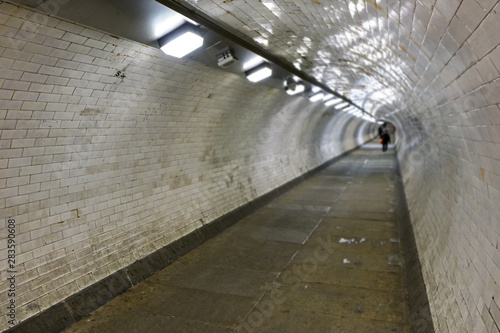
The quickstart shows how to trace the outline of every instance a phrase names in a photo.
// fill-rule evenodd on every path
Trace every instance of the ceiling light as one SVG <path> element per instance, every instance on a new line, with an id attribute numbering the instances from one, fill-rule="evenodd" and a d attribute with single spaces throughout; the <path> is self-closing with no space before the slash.
<path id="1" fill-rule="evenodd" d="M 323 96 L 323 101 L 327 101 L 333 98 L 334 96 L 333 94 L 327 93 L 329 94 L 325 94 L 324 98 Z"/>
<path id="2" fill-rule="evenodd" d="M 309 98 L 311 102 L 315 102 L 323 99 L 323 92 L 318 92 L 314 94 L 309 97 Z"/>
<path id="3" fill-rule="evenodd" d="M 339 104 L 335 105 L 335 108 L 340 110 L 341 109 L 342 109 L 350 105 L 350 103 L 346 102 L 342 102 Z"/>
<path id="4" fill-rule="evenodd" d="M 272 69 L 271 69 L 269 64 L 267 63 L 263 63 L 245 72 L 245 76 L 246 75 L 248 80 L 252 82 L 257 82 L 269 77 L 272 75 Z"/>
<path id="5" fill-rule="evenodd" d="M 329 99 L 331 100 L 327 100 L 325 103 L 325 106 L 330 106 L 338 102 L 338 100 L 334 99 Z"/>
<path id="6" fill-rule="evenodd" d="M 298 79 L 300 78 L 288 76 L 284 83 L 286 93 L 290 95 L 294 95 L 302 92 L 306 89 L 305 88 L 304 84 Z"/>
<path id="7" fill-rule="evenodd" d="M 168 55 L 178 58 L 182 58 L 184 56 L 190 53 L 203 45 L 203 37 L 201 37 L 197 27 L 190 23 L 186 23 L 181 26 L 158 40 L 159 45 L 161 50 Z"/>
<path id="8" fill-rule="evenodd" d="M 366 115 L 361 118 L 363 119 L 370 122 L 374 123 L 376 122 L 374 118 L 371 116 Z"/>
<path id="9" fill-rule="evenodd" d="M 261 57 L 256 55 L 252 59 L 248 61 L 243 64 L 243 70 L 247 71 L 248 70 L 253 68 L 265 62 L 265 59 Z"/>
<path id="10" fill-rule="evenodd" d="M 290 87 L 286 87 L 285 90 L 289 95 L 294 95 L 303 92 L 305 90 L 305 86 L 301 83 L 297 83 L 295 86 L 295 89 L 291 89 Z"/>

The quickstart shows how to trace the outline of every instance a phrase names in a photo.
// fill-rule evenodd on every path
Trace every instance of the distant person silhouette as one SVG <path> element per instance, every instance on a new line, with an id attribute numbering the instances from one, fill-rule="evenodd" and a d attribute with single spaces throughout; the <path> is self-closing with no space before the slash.
<path id="1" fill-rule="evenodd" d="M 388 144 L 390 141 L 390 136 L 387 130 L 384 130 L 384 131 L 381 137 L 382 149 L 383 152 L 387 151 L 388 145 Z"/>

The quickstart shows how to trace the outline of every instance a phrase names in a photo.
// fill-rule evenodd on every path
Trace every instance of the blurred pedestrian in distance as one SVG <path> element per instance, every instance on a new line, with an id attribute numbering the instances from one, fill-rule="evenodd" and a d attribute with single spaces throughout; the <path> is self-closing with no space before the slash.
<path id="1" fill-rule="evenodd" d="M 390 136 L 387 130 L 388 129 L 384 130 L 382 136 L 381 135 L 382 150 L 383 152 L 387 151 L 388 145 L 389 142 L 390 144 Z"/>

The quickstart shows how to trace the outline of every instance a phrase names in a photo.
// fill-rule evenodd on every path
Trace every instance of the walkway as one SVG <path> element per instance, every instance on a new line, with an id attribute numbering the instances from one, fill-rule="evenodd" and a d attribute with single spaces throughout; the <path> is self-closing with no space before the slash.
<path id="1" fill-rule="evenodd" d="M 388 173 L 394 175 L 396 165 L 393 149 L 383 154 L 377 145 L 355 151 L 274 201 L 270 204 L 189 253 L 174 263 L 115 299 L 65 331 L 66 333 L 89 332 L 184 332 L 188 333 L 261 332 L 370 332 L 410 332 L 404 264 L 395 214 L 395 186 Z"/>

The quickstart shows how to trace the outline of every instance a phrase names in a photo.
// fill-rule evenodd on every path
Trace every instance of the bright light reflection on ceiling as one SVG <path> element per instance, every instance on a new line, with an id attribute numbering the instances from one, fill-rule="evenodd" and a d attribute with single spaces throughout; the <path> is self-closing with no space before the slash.
<path id="1" fill-rule="evenodd" d="M 302 46 L 301 46 L 297 49 L 297 53 L 301 54 L 299 55 L 303 55 L 307 54 L 308 50 L 306 47 Z"/>
<path id="2" fill-rule="evenodd" d="M 262 37 L 255 37 L 254 40 L 258 43 L 265 46 L 268 46 L 268 40 Z"/>
<path id="3" fill-rule="evenodd" d="M 263 25 L 262 26 L 271 34 L 273 34 L 272 24 L 265 24 Z"/>
<path id="4" fill-rule="evenodd" d="M 263 5 L 267 7 L 276 17 L 280 18 L 281 16 L 281 9 L 278 7 L 272 2 L 266 1 L 267 2 L 263 2 Z"/>
<path id="5" fill-rule="evenodd" d="M 354 17 L 356 13 L 361 12 L 364 10 L 365 10 L 365 4 L 363 0 L 359 0 L 357 1 L 349 2 L 348 6 L 351 16 Z"/>
<path id="6" fill-rule="evenodd" d="M 330 64 L 331 60 L 331 53 L 329 52 L 324 51 L 320 51 L 319 50 L 318 55 L 321 60 L 322 61 L 327 64 Z"/>

